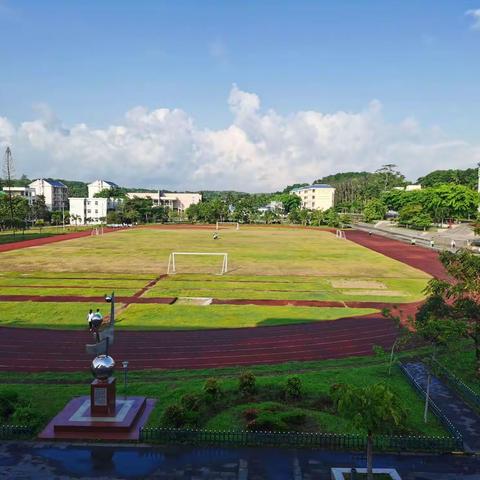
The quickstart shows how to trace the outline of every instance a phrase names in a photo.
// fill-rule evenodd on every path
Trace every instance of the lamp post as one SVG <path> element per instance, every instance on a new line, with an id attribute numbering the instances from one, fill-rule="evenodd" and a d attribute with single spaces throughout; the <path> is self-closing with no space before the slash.
<path id="1" fill-rule="evenodd" d="M 110 296 L 109 294 L 108 296 L 106 293 L 104 297 L 106 302 L 111 304 L 110 315 L 110 323 L 113 324 L 114 324 L 115 319 L 114 314 L 115 316 L 115 295 L 113 291 Z"/>
<path id="2" fill-rule="evenodd" d="M 122 364 L 124 371 L 124 395 L 125 401 L 127 398 L 127 382 L 128 366 L 129 362 L 126 360 L 122 362 Z"/>

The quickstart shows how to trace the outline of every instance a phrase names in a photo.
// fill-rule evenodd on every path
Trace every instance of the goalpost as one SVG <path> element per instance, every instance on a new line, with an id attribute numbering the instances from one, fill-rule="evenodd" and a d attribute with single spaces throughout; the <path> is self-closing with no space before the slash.
<path id="1" fill-rule="evenodd" d="M 180 255 L 181 256 L 219 256 L 223 257 L 222 260 L 221 272 L 217 275 L 222 275 L 228 272 L 228 253 L 216 253 L 194 252 L 172 252 L 169 257 L 167 270 L 167 274 L 177 274 L 176 267 L 176 256 Z"/>
<path id="2" fill-rule="evenodd" d="M 239 223 L 237 222 L 221 222 L 217 221 L 216 224 L 216 230 L 220 230 L 218 229 L 223 225 L 230 226 L 234 227 L 235 230 L 239 230 L 240 228 Z"/>
<path id="3" fill-rule="evenodd" d="M 344 231 L 342 230 L 338 230 L 337 228 L 336 233 L 336 238 L 341 239 L 346 239 L 346 236 Z"/>

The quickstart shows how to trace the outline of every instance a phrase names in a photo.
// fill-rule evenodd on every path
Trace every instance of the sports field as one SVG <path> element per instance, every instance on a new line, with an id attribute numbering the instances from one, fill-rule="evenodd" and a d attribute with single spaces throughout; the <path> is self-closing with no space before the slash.
<path id="1" fill-rule="evenodd" d="M 194 329 L 247 327 L 312 322 L 373 313 L 384 304 L 420 301 L 428 277 L 425 273 L 347 240 L 339 240 L 328 231 L 274 227 L 244 227 L 238 231 L 231 229 L 221 230 L 219 240 L 212 239 L 213 228 L 192 228 L 175 229 L 141 228 L 121 231 L 101 236 L 88 237 L 2 253 L 0 257 L 0 296 L 3 300 L 0 324 L 12 326 L 51 328 L 85 328 L 85 311 L 91 308 L 105 308 L 101 296 L 114 290 L 118 299 L 118 328 L 143 329 Z M 229 272 L 223 276 L 217 275 L 221 266 L 221 257 L 177 257 L 177 275 L 165 275 L 169 255 L 172 251 L 193 252 L 226 252 L 229 258 Z M 275 301 L 296 302 L 300 305 L 275 305 Z M 254 303 L 272 299 L 271 305 Z M 377 309 L 370 305 L 364 302 L 380 303 Z M 314 309 L 308 301 L 317 302 Z"/>

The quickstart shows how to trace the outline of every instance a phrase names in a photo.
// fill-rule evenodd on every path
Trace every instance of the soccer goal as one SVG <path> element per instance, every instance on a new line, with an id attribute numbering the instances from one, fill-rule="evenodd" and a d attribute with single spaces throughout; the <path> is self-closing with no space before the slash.
<path id="1" fill-rule="evenodd" d="M 169 257 L 167 270 L 167 274 L 176 274 L 178 265 L 177 258 L 179 256 L 190 256 L 188 257 L 197 256 L 203 257 L 207 256 L 222 257 L 221 270 L 216 274 L 222 275 L 228 272 L 228 253 L 216 253 L 194 252 L 172 252 Z M 205 273 L 203 272 L 196 272 L 199 273 Z"/>
<path id="2" fill-rule="evenodd" d="M 230 227 L 236 229 L 234 230 L 239 230 L 240 228 L 239 223 L 237 222 L 218 222 L 217 220 L 216 225 L 216 230 L 218 230 L 223 227 L 223 228 L 227 228 Z"/>
<path id="3" fill-rule="evenodd" d="M 341 230 L 338 230 L 337 228 L 336 233 L 336 238 L 342 239 L 346 239 L 345 231 Z"/>

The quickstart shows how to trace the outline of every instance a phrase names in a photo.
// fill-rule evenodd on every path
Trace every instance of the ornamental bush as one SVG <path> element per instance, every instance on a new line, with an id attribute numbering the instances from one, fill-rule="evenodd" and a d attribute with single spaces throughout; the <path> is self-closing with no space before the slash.
<path id="1" fill-rule="evenodd" d="M 301 379 L 297 376 L 292 376 L 287 379 L 285 387 L 285 396 L 286 400 L 299 400 L 302 396 L 302 386 Z"/>
<path id="2" fill-rule="evenodd" d="M 186 422 L 186 416 L 187 418 L 186 412 L 183 406 L 177 404 L 173 404 L 166 407 L 163 414 L 162 419 L 162 423 L 166 426 L 177 428 L 183 427 Z"/>
<path id="3" fill-rule="evenodd" d="M 249 397 L 254 395 L 257 391 L 256 384 L 256 378 L 253 373 L 249 371 L 245 371 L 240 374 L 239 379 L 239 390 L 240 394 L 244 397 Z"/>
<path id="4" fill-rule="evenodd" d="M 220 384 L 217 378 L 212 377 L 207 379 L 203 387 L 203 390 L 205 394 L 207 401 L 214 401 L 218 399 L 221 395 L 221 391 Z"/>

